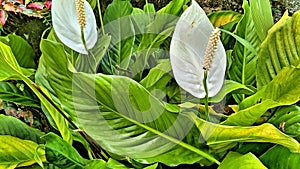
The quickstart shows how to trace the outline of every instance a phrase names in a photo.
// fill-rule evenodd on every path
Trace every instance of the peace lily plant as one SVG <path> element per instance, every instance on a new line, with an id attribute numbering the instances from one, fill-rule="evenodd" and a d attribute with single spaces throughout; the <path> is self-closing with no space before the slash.
<path id="1" fill-rule="evenodd" d="M 231 11 L 220 11 L 211 13 L 207 16 L 195 0 L 172 0 L 169 4 L 158 10 L 151 3 L 147 3 L 143 9 L 134 7 L 129 0 L 114 0 L 106 6 L 103 18 L 99 16 L 101 27 L 97 27 L 92 8 L 97 6 L 100 15 L 100 0 L 53 0 L 52 17 L 54 30 L 41 39 L 40 48 L 42 55 L 35 57 L 34 51 L 26 40 L 15 34 L 0 37 L 0 168 L 84 168 L 88 169 L 103 168 L 113 169 L 124 168 L 164 169 L 169 168 L 212 168 L 225 169 L 248 168 L 270 169 L 289 168 L 298 169 L 300 160 L 300 79 L 300 51 L 295 47 L 300 46 L 300 11 L 289 17 L 287 12 L 274 26 L 269 0 L 244 0 L 243 13 Z M 35 129 L 20 120 L 28 114 L 33 113 L 34 118 L 28 120 Z M 209 110 L 209 114 L 201 114 L 204 108 L 201 103 L 205 103 L 205 111 L 208 113 L 208 103 L 215 103 Z M 220 31 L 227 33 L 220 42 Z M 134 77 L 136 71 L 144 70 Z M 226 109 L 218 108 L 224 103 Z M 227 59 L 222 42 L 226 48 Z M 102 29 L 101 35 L 96 29 Z M 175 77 L 169 75 L 172 70 Z M 172 35 L 171 46 L 169 40 Z"/>
<path id="2" fill-rule="evenodd" d="M 220 29 L 214 29 L 213 26 L 203 10 L 196 1 L 193 0 L 191 6 L 187 8 L 180 18 L 176 25 L 170 48 L 170 58 L 175 78 L 179 86 L 196 97 L 201 98 L 205 97 L 206 113 L 208 113 L 208 98 L 216 95 L 220 90 L 223 84 L 225 75 L 226 65 L 226 55 L 225 50 L 220 40 Z"/>
<path id="3" fill-rule="evenodd" d="M 97 29 L 96 20 L 94 15 L 93 10 L 90 5 L 86 0 L 52 0 L 52 19 L 54 30 L 58 37 L 64 44 L 77 52 L 84 54 L 88 54 L 88 50 L 92 48 L 96 44 L 97 40 Z"/>

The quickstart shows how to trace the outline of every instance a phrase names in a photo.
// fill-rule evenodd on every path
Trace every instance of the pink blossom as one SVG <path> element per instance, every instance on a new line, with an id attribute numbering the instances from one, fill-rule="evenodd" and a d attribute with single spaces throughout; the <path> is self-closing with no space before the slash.
<path id="1" fill-rule="evenodd" d="M 7 16 L 4 10 L 0 10 L 0 23 L 3 27 L 5 23 L 6 22 Z"/>
<path id="2" fill-rule="evenodd" d="M 47 10 L 50 10 L 52 5 L 52 1 L 45 1 L 44 3 L 44 7 L 45 6 Z"/>
<path id="3" fill-rule="evenodd" d="M 35 3 L 31 3 L 27 5 L 27 8 L 33 8 L 35 10 L 40 10 L 44 8 L 44 5 L 40 3 L 36 2 Z"/>

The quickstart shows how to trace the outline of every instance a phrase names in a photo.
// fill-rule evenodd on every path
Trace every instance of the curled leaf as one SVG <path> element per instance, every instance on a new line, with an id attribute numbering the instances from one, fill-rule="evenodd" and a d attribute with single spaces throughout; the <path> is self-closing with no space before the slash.
<path id="1" fill-rule="evenodd" d="M 202 61 L 205 54 L 206 48 L 208 44 L 210 35 L 213 30 L 213 27 L 205 13 L 201 7 L 193 0 L 191 6 L 187 8 L 180 18 L 176 26 L 174 34 L 171 42 L 170 51 L 170 57 L 174 75 L 177 82 L 179 86 L 196 97 L 201 98 L 205 97 L 205 92 L 203 83 L 204 71 L 202 67 Z M 215 55 L 212 65 L 208 73 L 207 81 L 208 89 L 208 96 L 211 97 L 217 94 L 223 85 L 226 66 L 226 55 L 225 50 L 220 40 L 217 45 L 217 49 Z"/>
<path id="2" fill-rule="evenodd" d="M 78 22 L 76 9 L 75 0 L 52 0 L 52 16 L 53 26 L 56 33 L 59 38 L 65 45 L 78 52 L 84 54 L 88 54 L 82 41 L 81 35 L 81 31 L 80 26 Z M 84 29 L 83 28 L 85 42 L 86 42 L 87 49 L 91 49 L 95 44 L 97 40 L 97 33 L 95 16 L 91 7 L 87 1 L 84 1 L 84 5 L 86 20 L 86 25 Z"/>

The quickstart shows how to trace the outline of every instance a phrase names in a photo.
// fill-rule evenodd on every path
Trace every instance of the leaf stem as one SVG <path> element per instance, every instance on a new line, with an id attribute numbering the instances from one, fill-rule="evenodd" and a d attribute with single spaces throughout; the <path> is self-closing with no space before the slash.
<path id="1" fill-rule="evenodd" d="M 209 113 L 208 104 L 208 95 L 207 80 L 207 75 L 208 71 L 206 70 L 204 70 L 204 76 L 203 80 L 204 88 L 206 94 L 205 95 L 204 101 L 205 105 L 205 114 L 207 117 Z"/>
<path id="2" fill-rule="evenodd" d="M 85 49 L 87 52 L 89 51 L 87 47 L 86 42 L 84 36 L 84 30 L 82 27 L 81 32 L 81 39 Z"/>
<path id="3" fill-rule="evenodd" d="M 102 15 L 101 9 L 101 5 L 99 0 L 97 0 L 97 4 L 98 10 L 100 21 L 102 33 L 104 36 L 105 33 L 103 20 Z"/>

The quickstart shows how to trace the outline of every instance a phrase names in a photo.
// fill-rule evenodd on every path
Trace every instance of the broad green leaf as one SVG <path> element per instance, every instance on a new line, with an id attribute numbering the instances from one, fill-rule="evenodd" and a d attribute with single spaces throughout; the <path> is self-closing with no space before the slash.
<path id="1" fill-rule="evenodd" d="M 243 16 L 239 13 L 234 11 L 229 11 L 229 10 L 227 11 L 221 11 L 209 13 L 207 16 L 210 20 L 211 23 L 216 27 L 220 27 L 225 25 L 229 23 L 240 19 Z"/>
<path id="2" fill-rule="evenodd" d="M 232 92 L 233 93 L 237 92 L 240 93 L 250 94 L 254 94 L 255 91 L 254 91 L 246 86 L 237 82 L 230 80 L 225 80 L 225 81 L 221 89 L 218 94 L 210 98 L 209 97 L 209 102 L 218 102 L 223 101 L 221 100 L 225 98 L 225 96 Z"/>
<path id="3" fill-rule="evenodd" d="M 35 163 L 34 156 L 38 155 L 43 162 L 45 162 L 46 161 L 45 156 L 45 152 L 42 148 L 38 148 L 38 144 L 32 141 L 26 140 L 22 140 L 16 137 L 14 137 L 7 135 L 0 135 L 0 143 L 1 141 L 0 148 L 0 168 L 11 169 L 13 169 L 17 167 L 29 166 Z"/>
<path id="4" fill-rule="evenodd" d="M 20 67 L 13 54 L 11 48 L 2 42 L 0 42 L 0 66 L 1 64 L 0 71 L 0 81 L 9 80 L 19 80 L 20 78 L 21 67 Z"/>
<path id="5" fill-rule="evenodd" d="M 85 169 L 97 169 L 95 168 L 100 169 L 108 169 L 106 166 L 106 162 L 104 160 L 100 159 L 98 160 L 94 160 L 85 166 Z"/>
<path id="6" fill-rule="evenodd" d="M 173 78 L 170 72 L 171 72 L 172 67 L 171 69 L 170 61 L 168 59 L 166 60 L 161 60 L 163 61 L 156 66 L 157 67 L 152 68 L 148 74 L 145 78 L 141 80 L 140 84 L 144 87 L 150 92 L 157 98 L 163 99 L 166 95 L 167 89 L 167 87 L 171 79 Z"/>
<path id="7" fill-rule="evenodd" d="M 149 90 L 150 87 L 155 86 L 155 84 L 163 78 L 168 75 L 170 76 L 170 72 L 172 68 L 171 67 L 169 60 L 161 60 L 163 61 L 156 66 L 157 67 L 152 68 L 148 74 L 144 79 L 140 81 L 140 84 L 144 86 L 145 88 Z"/>
<path id="8" fill-rule="evenodd" d="M 35 79 L 36 79 L 38 85 L 40 85 L 39 90 L 37 95 L 43 104 L 44 108 L 46 109 L 48 113 L 51 117 L 51 121 L 53 121 L 58 130 L 61 132 L 63 139 L 67 140 L 70 144 L 72 141 L 72 136 L 70 131 L 69 130 L 68 124 L 66 120 L 60 112 L 48 102 L 51 101 L 58 101 L 58 98 L 54 98 L 50 96 L 56 93 L 55 92 L 50 86 L 48 79 L 43 73 L 47 72 L 46 65 L 45 57 L 50 57 L 46 54 L 48 53 L 43 53 L 41 58 L 40 59 L 39 64 L 40 62 L 39 67 L 37 71 Z M 63 45 L 60 43 L 55 42 L 55 43 L 62 48 L 51 48 L 51 46 L 47 47 L 46 47 L 41 44 L 41 50 L 43 51 L 44 47 L 45 48 L 50 51 L 53 52 L 59 56 L 60 55 L 66 54 L 64 50 L 63 49 Z M 76 119 L 72 113 L 69 117 L 74 120 Z M 60 106 L 56 105 L 56 107 L 60 108 Z M 59 66 L 62 67 L 62 65 Z"/>
<path id="9" fill-rule="evenodd" d="M 190 114 L 190 116 L 200 131 L 203 137 L 208 145 L 214 145 L 222 143 L 239 142 L 264 142 L 278 144 L 288 147 L 290 151 L 300 153 L 300 145 L 298 141 L 287 135 L 283 133 L 271 124 L 267 123 L 257 126 L 244 127 L 242 126 L 230 126 L 211 123 L 204 120 L 198 117 L 194 114 Z"/>
<path id="10" fill-rule="evenodd" d="M 55 31 L 60 40 L 67 46 L 79 53 L 88 54 L 86 50 L 82 40 L 83 35 L 86 45 L 87 49 L 91 49 L 95 44 L 97 40 L 96 20 L 92 9 L 89 3 L 85 0 L 84 1 L 85 22 L 86 24 L 82 32 L 79 24 L 77 14 L 75 0 L 63 0 L 65 1 L 57 0 L 52 1 L 51 13 L 53 25 Z"/>
<path id="11" fill-rule="evenodd" d="M 8 116 L 0 115 L 0 135 L 9 135 L 20 138 L 21 139 L 31 140 L 37 143 L 43 143 L 44 141 L 39 138 L 43 135 L 44 135 L 44 133 L 34 128 L 30 127 L 18 119 Z"/>
<path id="12" fill-rule="evenodd" d="M 0 71 L 0 81 L 9 80 L 23 80 L 26 85 L 33 91 L 40 100 L 41 102 L 52 115 L 56 121 L 56 125 L 59 126 L 59 130 L 62 134 L 65 139 L 71 142 L 71 135 L 69 130 L 68 129 L 66 122 L 55 108 L 51 105 L 47 99 L 40 90 L 39 90 L 33 85 L 34 83 L 28 78 L 24 72 L 25 69 L 23 69 L 20 67 L 13 54 L 10 47 L 1 42 L 0 43 L 0 66 L 1 64 Z M 57 117 L 61 117 L 59 121 Z M 54 52 L 57 49 L 53 49 Z"/>
<path id="13" fill-rule="evenodd" d="M 256 69 L 256 65 L 257 55 L 239 42 L 237 42 L 233 50 L 232 54 L 233 62 L 230 68 L 229 73 L 230 80 L 233 80 L 245 85 L 255 85 Z M 250 8 L 247 1 L 244 1 L 243 9 L 244 7 L 244 13 L 243 17 L 237 26 L 236 34 L 242 38 L 250 42 L 250 44 L 254 47 L 257 52 L 262 41 L 259 34 L 260 33 L 268 30 L 268 27 L 262 30 L 258 30 L 258 27 L 255 26 L 261 23 L 257 21 L 253 18 L 261 17 L 260 13 L 251 9 L 255 7 L 251 7 L 252 3 L 250 3 Z M 244 99 L 245 95 L 233 95 L 236 101 L 239 103 Z M 268 6 L 264 7 L 257 7 L 257 11 L 264 11 Z M 261 22 L 268 21 L 268 17 L 263 17 Z M 259 2 L 255 2 L 255 4 L 260 2 L 261 3 L 269 0 L 260 0 Z"/>
<path id="14" fill-rule="evenodd" d="M 156 11 L 154 7 L 154 4 L 150 3 L 146 3 L 143 8 L 143 10 L 139 8 L 133 8 L 133 10 L 131 16 L 130 16 L 133 22 L 135 31 L 136 39 L 136 40 L 140 42 L 141 40 L 141 35 L 142 37 L 144 32 L 145 34 L 146 28 L 147 26 L 153 21 L 155 17 Z"/>
<path id="15" fill-rule="evenodd" d="M 223 120 L 222 124 L 227 125 L 245 126 L 249 126 L 255 123 L 257 119 L 259 119 L 267 110 L 280 106 L 280 103 L 276 102 L 277 101 L 269 100 L 270 99 L 266 100 L 262 101 L 264 102 L 258 103 L 252 106 L 238 111 L 238 112 L 231 115 L 224 121 Z"/>
<path id="16" fill-rule="evenodd" d="M 16 55 L 16 59 L 20 66 L 26 68 L 36 68 L 35 59 L 35 55 L 34 51 L 27 41 L 22 38 L 21 37 L 14 34 L 10 34 L 6 37 L 1 37 L 0 40 L 7 45 L 10 46 L 11 49 L 14 55 L 15 57 Z"/>
<path id="17" fill-rule="evenodd" d="M 222 30 L 220 31 L 226 30 L 231 33 L 232 32 L 234 32 L 237 24 L 241 19 L 243 15 L 239 13 L 233 11 L 229 11 L 225 10 L 226 11 L 219 11 L 210 13 L 207 15 L 210 20 L 215 27 L 223 28 L 219 30 Z M 226 53 L 231 50 L 232 50 L 235 42 L 234 37 L 237 41 L 238 39 L 237 35 L 233 34 L 229 35 L 228 33 L 223 33 L 221 36 L 221 40 L 223 44 L 226 51 Z M 230 65 L 231 64 L 227 63 L 227 67 L 230 67 Z M 231 54 L 229 55 L 226 56 L 231 56 Z"/>
<path id="18" fill-rule="evenodd" d="M 296 12 L 292 17 L 289 17 L 287 11 L 278 22 L 269 30 L 268 35 L 261 45 L 261 48 L 258 54 L 257 67 L 257 87 L 261 88 L 269 83 L 280 72 L 282 68 L 292 66 L 298 66 L 300 63 L 300 51 L 298 47 L 300 44 L 300 40 L 299 36 L 300 32 L 298 28 L 299 28 L 300 24 L 299 19 L 300 21 L 300 12 Z"/>
<path id="19" fill-rule="evenodd" d="M 198 4 L 196 1 L 192 1 L 192 5 L 186 9 L 182 15 L 177 23 L 172 39 L 170 49 L 170 59 L 173 71 L 174 77 L 179 86 L 194 96 L 198 98 L 204 98 L 206 94 L 204 87 L 203 81 L 204 75 L 204 70 L 202 66 L 202 63 L 205 56 L 205 52 L 209 41 L 210 35 L 213 31 L 213 27 L 202 8 Z M 224 82 L 225 73 L 226 65 L 226 53 L 221 41 L 219 41 L 217 47 L 215 55 L 211 67 L 208 72 L 207 79 L 207 88 L 209 97 L 215 96 L 220 90 Z"/>
<path id="20" fill-rule="evenodd" d="M 158 165 L 158 163 L 156 163 L 154 164 L 144 168 L 145 169 L 157 169 Z"/>
<path id="21" fill-rule="evenodd" d="M 155 7 L 153 3 L 146 3 L 143 8 L 143 11 L 147 13 L 155 13 L 156 12 Z"/>
<path id="22" fill-rule="evenodd" d="M 248 169 L 254 169 L 252 168 L 259 169 L 268 169 L 263 164 L 256 156 L 251 153 L 248 153 L 244 155 L 240 154 L 236 152 L 229 152 L 218 168 L 219 169 L 235 169 L 239 168 Z"/>
<path id="23" fill-rule="evenodd" d="M 219 93 L 213 97 L 208 98 L 210 103 L 217 103 L 222 101 L 226 96 L 227 95 L 231 93 L 240 93 L 249 94 L 249 95 L 254 93 L 256 92 L 252 89 L 251 89 L 246 86 L 234 81 L 229 80 L 225 80 L 225 82 L 222 87 Z M 198 105 L 199 100 L 197 99 L 191 99 L 193 100 L 189 100 L 189 102 L 185 102 L 182 104 L 189 108 L 195 107 L 199 107 L 199 103 Z M 203 102 L 203 100 L 199 101 L 202 102 Z M 194 103 L 189 103 L 192 102 Z"/>
<path id="24" fill-rule="evenodd" d="M 270 149 L 261 156 L 259 157 L 260 159 L 264 164 L 264 165 L 270 169 L 297 169 L 299 168 L 300 158 L 300 154 L 298 153 L 293 153 L 291 152 L 286 148 L 282 146 L 278 145 L 276 145 Z"/>
<path id="25" fill-rule="evenodd" d="M 7 45 L 1 41 L 0 42 L 0 66 L 1 64 L 0 71 L 0 81 L 11 80 L 20 80 L 22 75 L 28 77 L 33 75 L 34 74 L 34 70 L 32 69 L 28 69 L 20 67 L 13 53 L 11 48 Z"/>
<path id="26" fill-rule="evenodd" d="M 279 128 L 285 133 L 294 137 L 296 137 L 300 135 L 300 107 L 296 106 L 292 105 L 294 106 L 287 106 L 281 107 L 275 111 L 273 116 L 268 120 L 268 122 L 273 124 L 277 127 Z"/>
<path id="27" fill-rule="evenodd" d="M 45 149 L 47 161 L 52 164 L 53 164 L 58 167 L 63 168 L 83 168 L 87 167 L 88 168 L 93 168 L 90 166 L 101 166 L 103 165 L 103 161 L 99 160 L 89 160 L 85 159 L 77 152 L 75 148 L 71 147 L 73 146 L 55 134 L 53 133 L 49 133 L 46 135 L 42 137 L 46 140 L 46 149 Z"/>
<path id="28" fill-rule="evenodd" d="M 172 0 L 171 2 L 157 12 L 155 14 L 155 19 L 147 27 L 143 32 L 143 36 L 137 50 L 136 61 L 133 65 L 131 69 L 132 75 L 138 81 L 140 81 L 142 77 L 142 73 L 144 70 L 151 55 L 152 54 L 157 51 L 166 39 L 171 36 L 174 30 L 176 23 L 179 19 L 178 17 L 183 11 L 183 6 L 187 4 L 190 0 Z"/>
<path id="29" fill-rule="evenodd" d="M 178 145 L 177 146 L 161 155 L 150 158 L 144 159 L 138 159 L 136 160 L 142 163 L 148 163 L 163 162 L 163 163 L 168 165 L 169 166 L 176 166 L 180 164 L 193 164 L 196 162 L 202 164 L 201 160 L 206 160 L 205 158 L 194 153 L 189 150 L 180 147 L 182 146 Z M 203 149 L 205 149 L 204 147 Z M 207 152 L 208 154 L 208 151 Z"/>
<path id="30" fill-rule="evenodd" d="M 106 167 L 109 169 L 133 169 L 131 168 L 130 168 L 119 162 L 111 158 L 107 161 Z"/>
<path id="31" fill-rule="evenodd" d="M 283 68 L 281 72 L 269 83 L 261 89 L 255 94 L 249 97 L 243 101 L 240 105 L 240 111 L 232 115 L 226 120 L 222 123 L 229 125 L 237 125 L 246 126 L 251 125 L 269 109 L 272 108 L 285 105 L 290 105 L 295 103 L 299 101 L 300 89 L 300 83 L 290 83 L 293 81 L 299 81 L 300 77 L 300 68 L 290 67 L 292 68 Z"/>
<path id="32" fill-rule="evenodd" d="M 271 5 L 269 0 L 250 0 L 250 9 L 254 25 L 255 30 L 261 42 L 266 38 L 268 30 L 272 27 L 274 23 L 273 20 Z"/>
<path id="33" fill-rule="evenodd" d="M 8 35 L 9 40 L 9 44 L 16 59 L 21 67 L 28 68 L 33 68 L 35 69 L 37 67 L 35 63 L 35 55 L 34 51 L 30 45 L 29 46 L 28 42 L 19 36 L 11 34 L 12 35 Z"/>
<path id="34" fill-rule="evenodd" d="M 146 89 L 136 82 L 126 77 L 97 74 L 89 74 L 75 71 L 67 57 L 63 52 L 62 46 L 54 42 L 47 40 L 42 40 L 41 44 L 42 48 L 44 62 L 46 69 L 47 77 L 51 86 L 55 91 L 63 108 L 70 114 L 77 113 L 78 124 L 104 148 L 108 151 L 123 156 L 127 156 L 148 163 L 148 159 L 155 158 L 160 162 L 167 164 L 169 160 L 166 158 L 159 158 L 175 147 L 174 151 L 179 152 L 186 152 L 187 157 L 193 156 L 189 163 L 195 162 L 204 157 L 214 162 L 219 163 L 212 156 L 188 143 L 182 141 L 192 128 L 193 124 L 188 118 L 181 114 L 177 114 L 166 111 L 163 104 L 149 93 Z M 183 158 L 179 153 L 177 159 Z M 168 157 L 172 156 L 173 159 L 174 154 L 170 153 Z M 177 162 L 175 165 L 181 164 Z"/>
<path id="35" fill-rule="evenodd" d="M 40 108 L 40 103 L 36 96 L 28 90 L 27 85 L 25 89 L 21 90 L 14 85 L 14 84 L 7 82 L 0 82 L 0 99 L 6 101 L 12 102 L 24 105 L 33 107 Z"/>
<path id="36" fill-rule="evenodd" d="M 110 70 L 110 72 L 105 72 L 112 74 L 119 74 L 116 68 L 127 70 L 132 55 L 135 38 L 135 32 L 131 17 L 130 16 L 133 10 L 132 4 L 128 1 L 114 0 L 107 8 L 104 17 L 103 21 L 105 25 L 104 28 L 105 32 L 111 35 L 111 42 L 109 50 L 105 57 L 104 56 L 101 66 L 107 67 L 102 70 Z"/>
<path id="37" fill-rule="evenodd" d="M 90 51 L 90 53 L 94 54 L 92 56 L 90 55 L 79 54 L 76 60 L 75 65 L 76 70 L 79 72 L 93 73 L 97 72 L 97 69 L 99 64 L 101 60 L 104 56 L 107 51 L 108 48 L 112 37 L 106 34 L 105 35 L 99 34 L 98 37 L 98 39 L 95 45 Z M 75 59 L 74 55 L 72 58 Z"/>

